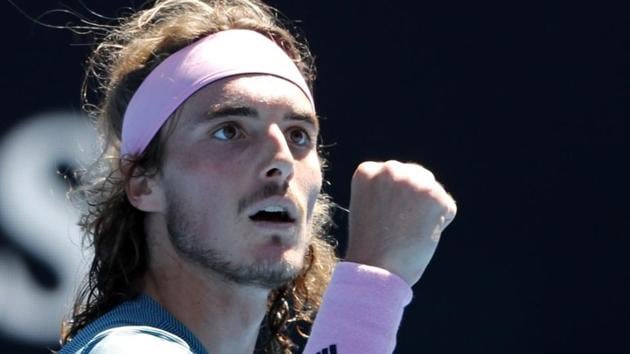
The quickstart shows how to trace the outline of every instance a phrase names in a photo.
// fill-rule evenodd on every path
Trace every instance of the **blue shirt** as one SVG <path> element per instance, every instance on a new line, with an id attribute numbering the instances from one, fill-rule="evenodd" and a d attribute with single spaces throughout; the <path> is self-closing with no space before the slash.
<path id="1" fill-rule="evenodd" d="M 158 354 L 162 353 L 185 354 L 208 354 L 199 340 L 179 321 L 149 296 L 142 294 L 135 299 L 122 303 L 87 325 L 78 332 L 71 341 L 62 347 L 58 354 L 138 354 L 145 353 Z"/>

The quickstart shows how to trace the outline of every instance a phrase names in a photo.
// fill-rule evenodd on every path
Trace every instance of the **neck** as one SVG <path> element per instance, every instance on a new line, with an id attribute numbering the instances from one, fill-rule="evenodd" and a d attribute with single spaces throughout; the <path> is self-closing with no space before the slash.
<path id="1" fill-rule="evenodd" d="M 160 254 L 160 257 L 150 257 L 151 261 L 148 272 L 145 277 L 143 291 L 154 299 L 186 326 L 201 342 L 209 353 L 230 354 L 253 353 L 261 324 L 267 310 L 268 289 L 236 284 L 211 271 L 203 269 L 180 258 L 171 247 L 161 247 L 159 243 L 150 249 L 151 254 Z M 155 247 L 160 247 L 159 250 L 152 249 Z"/>

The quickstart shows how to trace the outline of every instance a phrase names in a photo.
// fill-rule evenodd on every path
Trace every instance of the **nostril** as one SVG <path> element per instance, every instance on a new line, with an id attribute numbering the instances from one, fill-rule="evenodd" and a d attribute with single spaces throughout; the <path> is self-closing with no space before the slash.
<path id="1" fill-rule="evenodd" d="M 266 174 L 267 177 L 271 177 L 278 176 L 282 174 L 282 171 L 280 169 L 276 168 L 272 168 L 268 170 Z"/>

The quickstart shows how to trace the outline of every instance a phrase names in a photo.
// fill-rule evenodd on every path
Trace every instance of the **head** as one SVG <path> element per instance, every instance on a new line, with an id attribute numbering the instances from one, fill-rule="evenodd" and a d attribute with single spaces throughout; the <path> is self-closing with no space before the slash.
<path id="1" fill-rule="evenodd" d="M 291 344 L 287 334 L 287 322 L 291 318 L 309 322 L 320 301 L 335 261 L 334 251 L 326 237 L 325 227 L 329 221 L 329 200 L 321 191 L 323 161 L 317 150 L 318 122 L 310 100 L 300 88 L 290 81 L 271 75 L 249 74 L 227 77 L 199 89 L 175 110 L 143 150 L 121 154 L 123 117 L 133 95 L 152 70 L 172 54 L 208 35 L 231 29 L 246 29 L 258 32 L 275 42 L 295 64 L 310 90 L 314 77 L 310 53 L 279 22 L 273 10 L 254 0 L 215 1 L 191 0 L 157 1 L 154 7 L 134 14 L 110 31 L 91 56 L 85 88 L 102 94 L 91 110 L 104 136 L 104 154 L 84 177 L 85 185 L 78 192 L 88 200 L 89 208 L 81 221 L 95 256 L 86 284 L 79 296 L 73 319 L 63 340 L 68 340 L 82 327 L 117 304 L 138 294 L 156 245 L 166 242 L 182 260 L 239 284 L 270 289 L 267 323 L 267 349 L 276 352 L 287 351 Z M 155 240 L 156 230 L 166 230 L 167 239 Z"/>
<path id="2" fill-rule="evenodd" d="M 136 208 L 146 212 L 145 228 L 151 248 L 150 254 L 174 254 L 185 261 L 202 269 L 204 274 L 219 275 L 224 279 L 244 285 L 274 289 L 288 283 L 302 270 L 307 249 L 310 242 L 313 213 L 322 182 L 321 168 L 315 140 L 318 134 L 318 122 L 309 100 L 292 82 L 274 76 L 255 74 L 230 77 L 204 87 L 185 102 L 173 118 L 171 132 L 165 139 L 163 165 L 157 175 L 132 177 L 127 188 L 127 197 Z"/>

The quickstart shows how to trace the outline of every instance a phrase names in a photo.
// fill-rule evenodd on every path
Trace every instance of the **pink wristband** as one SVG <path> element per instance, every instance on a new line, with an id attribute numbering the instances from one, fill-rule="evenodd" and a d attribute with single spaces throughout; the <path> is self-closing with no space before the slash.
<path id="1" fill-rule="evenodd" d="M 379 354 L 392 353 L 396 345 L 396 335 L 401 321 L 404 308 L 412 300 L 412 290 L 404 280 L 384 269 L 350 262 L 340 262 L 336 267 L 313 326 L 309 340 L 303 353 L 308 354 L 322 353 L 335 354 Z"/>

